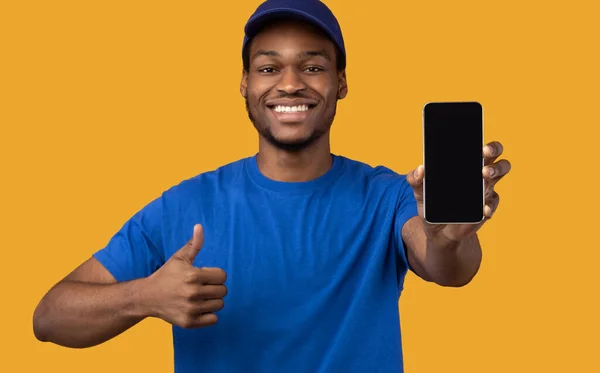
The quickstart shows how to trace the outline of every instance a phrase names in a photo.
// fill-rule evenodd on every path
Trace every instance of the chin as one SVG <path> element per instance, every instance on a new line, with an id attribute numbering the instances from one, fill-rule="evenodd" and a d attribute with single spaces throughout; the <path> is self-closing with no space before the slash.
<path id="1" fill-rule="evenodd" d="M 283 142 L 288 142 L 292 143 L 305 141 L 314 135 L 314 131 L 309 131 L 301 129 L 296 130 L 292 129 L 291 131 L 287 130 L 279 131 L 271 131 L 273 137 Z"/>
<path id="2" fill-rule="evenodd" d="M 270 144 L 279 149 L 291 152 L 298 152 L 303 150 L 311 146 L 321 137 L 321 133 L 314 132 L 303 135 L 291 136 L 283 136 L 275 134 L 267 130 L 263 135 L 263 136 Z"/>
<path id="3" fill-rule="evenodd" d="M 308 133 L 294 134 L 293 135 L 289 134 L 285 134 L 274 132 L 276 133 L 271 133 L 271 138 L 278 142 L 288 144 L 297 144 L 305 142 L 310 140 L 314 136 L 312 132 Z"/>

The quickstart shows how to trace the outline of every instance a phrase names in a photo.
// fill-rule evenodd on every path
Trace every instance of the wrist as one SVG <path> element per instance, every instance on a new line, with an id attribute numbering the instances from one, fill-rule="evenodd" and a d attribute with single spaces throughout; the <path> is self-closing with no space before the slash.
<path id="1" fill-rule="evenodd" d="M 441 232 L 433 238 L 428 238 L 428 246 L 434 251 L 438 251 L 450 254 L 451 253 L 455 253 L 460 250 L 460 248 L 466 245 L 470 245 L 472 243 L 477 242 L 477 234 L 475 233 L 464 237 L 458 238 L 450 238 Z"/>
<path id="2" fill-rule="evenodd" d="M 455 253 L 458 249 L 462 241 L 453 240 L 449 239 L 442 234 L 438 234 L 435 238 L 428 238 L 427 241 L 428 252 L 438 253 L 451 254 Z"/>
<path id="3" fill-rule="evenodd" d="M 154 300 L 150 278 L 143 278 L 141 279 L 130 281 L 131 288 L 127 295 L 130 301 L 127 309 L 129 315 L 137 319 L 143 319 L 149 317 L 159 317 L 155 307 L 157 303 Z"/>

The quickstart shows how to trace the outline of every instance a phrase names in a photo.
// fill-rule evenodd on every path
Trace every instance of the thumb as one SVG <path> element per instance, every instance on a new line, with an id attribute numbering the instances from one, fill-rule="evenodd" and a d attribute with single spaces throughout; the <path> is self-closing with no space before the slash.
<path id="1" fill-rule="evenodd" d="M 177 256 L 190 264 L 193 264 L 194 260 L 201 249 L 203 245 L 204 239 L 204 233 L 202 225 L 197 224 L 194 226 L 192 239 L 191 239 L 178 251 Z"/>
<path id="2" fill-rule="evenodd" d="M 407 175 L 407 181 L 413 189 L 416 200 L 420 203 L 423 202 L 423 190 L 424 168 L 421 164 L 413 171 Z"/>

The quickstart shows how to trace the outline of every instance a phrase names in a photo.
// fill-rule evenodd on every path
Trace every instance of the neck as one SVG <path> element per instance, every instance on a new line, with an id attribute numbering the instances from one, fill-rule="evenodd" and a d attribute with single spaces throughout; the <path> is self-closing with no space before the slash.
<path id="1" fill-rule="evenodd" d="M 327 133 L 320 138 L 313 144 L 304 150 L 297 152 L 289 152 L 276 148 L 261 137 L 259 141 L 259 151 L 257 157 L 257 161 L 259 169 L 264 176 L 272 180 L 284 182 L 304 182 L 313 180 L 325 174 L 331 168 L 333 160 L 331 154 L 329 140 L 329 134 Z"/>

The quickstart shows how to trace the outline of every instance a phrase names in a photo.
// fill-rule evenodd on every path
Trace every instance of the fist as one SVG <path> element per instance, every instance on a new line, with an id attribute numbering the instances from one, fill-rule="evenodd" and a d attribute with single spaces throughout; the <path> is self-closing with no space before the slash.
<path id="1" fill-rule="evenodd" d="M 194 259 L 201 250 L 204 238 L 202 225 L 197 224 L 194 228 L 193 237 L 186 245 L 179 250 L 158 270 L 148 278 L 148 286 L 152 301 L 152 308 L 155 316 L 160 318 L 171 324 L 184 328 L 196 328 L 214 325 L 218 321 L 215 313 L 224 307 L 224 298 L 228 292 L 224 283 L 226 279 L 226 274 L 221 268 L 198 268 L 193 266 Z"/>

